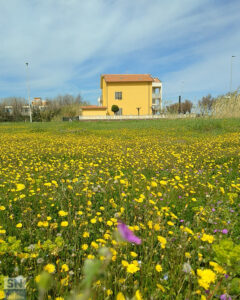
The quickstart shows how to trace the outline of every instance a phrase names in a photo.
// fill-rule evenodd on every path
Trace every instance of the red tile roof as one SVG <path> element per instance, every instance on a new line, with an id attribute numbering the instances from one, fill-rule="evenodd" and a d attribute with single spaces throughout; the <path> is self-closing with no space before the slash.
<path id="1" fill-rule="evenodd" d="M 137 81 L 146 82 L 153 82 L 154 80 L 151 76 L 150 74 L 104 74 L 106 75 L 102 75 L 102 76 L 106 82 L 139 82 Z"/>
<path id="2" fill-rule="evenodd" d="M 94 105 L 90 105 L 88 106 L 82 106 L 81 109 L 84 110 L 105 110 L 108 108 L 105 106 L 100 106 Z"/>
<path id="3" fill-rule="evenodd" d="M 162 82 L 156 77 L 152 79 L 154 79 L 154 82 Z"/>

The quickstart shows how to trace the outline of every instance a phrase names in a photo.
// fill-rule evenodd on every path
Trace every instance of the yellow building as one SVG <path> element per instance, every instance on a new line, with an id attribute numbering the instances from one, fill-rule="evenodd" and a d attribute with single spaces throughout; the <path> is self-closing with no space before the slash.
<path id="1" fill-rule="evenodd" d="M 116 115 L 148 115 L 160 113 L 162 106 L 162 83 L 158 78 L 154 78 L 148 74 L 127 74 L 123 75 L 111 74 L 106 74 L 101 76 L 101 86 L 102 94 L 99 100 L 99 106 L 92 106 L 84 107 L 82 111 L 82 116 L 115 115 L 112 111 L 112 106 L 116 105 L 120 108 Z"/>

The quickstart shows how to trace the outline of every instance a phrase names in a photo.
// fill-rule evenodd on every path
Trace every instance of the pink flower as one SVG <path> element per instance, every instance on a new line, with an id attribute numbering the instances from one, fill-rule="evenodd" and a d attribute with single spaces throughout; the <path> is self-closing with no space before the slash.
<path id="1" fill-rule="evenodd" d="M 134 235 L 134 233 L 127 227 L 128 226 L 121 221 L 118 221 L 118 225 L 117 227 L 120 234 L 123 239 L 129 242 L 137 244 L 141 244 L 141 239 Z"/>

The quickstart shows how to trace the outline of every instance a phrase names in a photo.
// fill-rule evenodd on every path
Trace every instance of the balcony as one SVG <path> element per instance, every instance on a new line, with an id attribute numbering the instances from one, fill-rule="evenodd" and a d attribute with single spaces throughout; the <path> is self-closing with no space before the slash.
<path id="1" fill-rule="evenodd" d="M 161 99 L 161 94 L 159 93 L 152 93 L 152 98 L 154 99 L 159 98 L 157 99 Z"/>

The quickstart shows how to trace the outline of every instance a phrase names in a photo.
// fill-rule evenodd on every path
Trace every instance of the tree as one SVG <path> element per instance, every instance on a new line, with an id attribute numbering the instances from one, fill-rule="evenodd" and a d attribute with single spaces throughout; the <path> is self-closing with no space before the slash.
<path id="1" fill-rule="evenodd" d="M 202 97 L 202 99 L 198 101 L 198 105 L 202 114 L 210 114 L 212 111 L 213 105 L 215 100 L 213 99 L 215 98 L 212 98 L 211 94 L 207 94 L 209 95 Z"/>
<path id="2" fill-rule="evenodd" d="M 167 106 L 166 107 L 167 112 L 171 114 L 177 114 L 179 109 L 179 104 L 178 103 L 174 103 L 174 104 Z"/>
<path id="3" fill-rule="evenodd" d="M 182 111 L 185 115 L 188 111 L 188 113 L 192 113 L 191 112 L 193 105 L 193 103 L 189 100 L 185 100 L 182 104 L 181 109 L 182 107 Z"/>
<path id="4" fill-rule="evenodd" d="M 115 116 L 118 111 L 119 111 L 119 107 L 116 105 L 112 105 L 112 109 L 111 107 L 112 112 L 114 112 Z"/>

